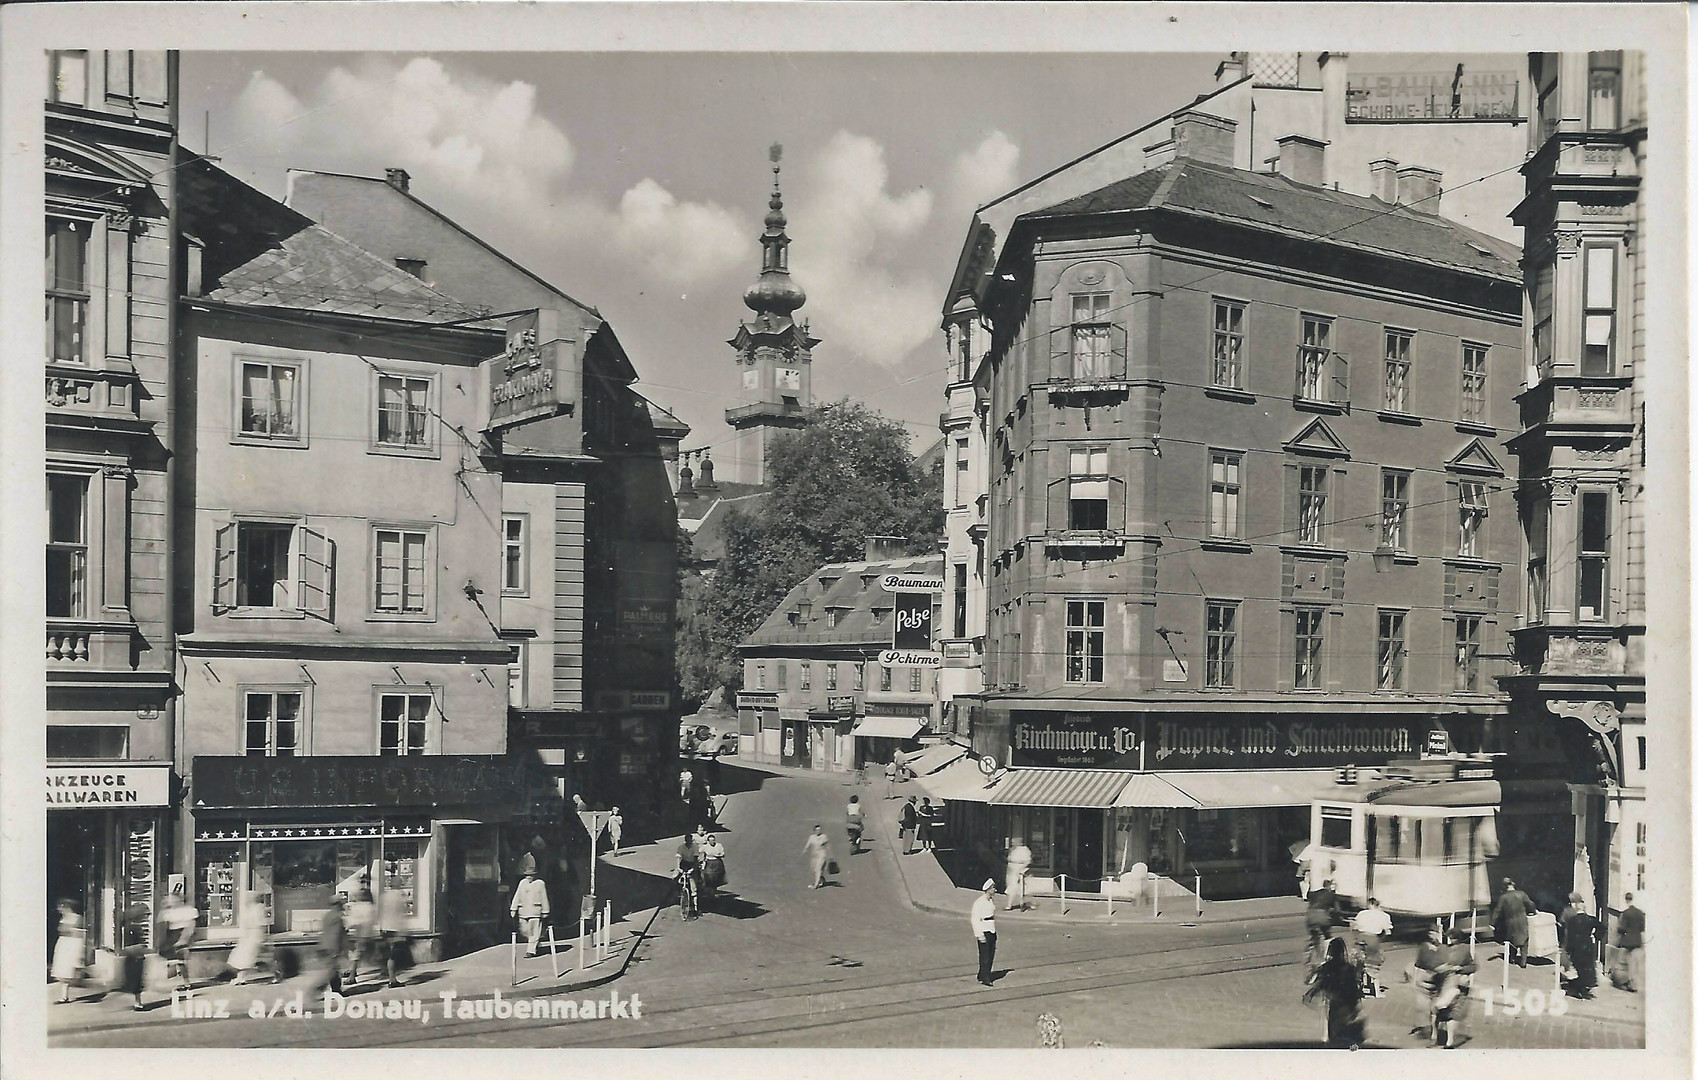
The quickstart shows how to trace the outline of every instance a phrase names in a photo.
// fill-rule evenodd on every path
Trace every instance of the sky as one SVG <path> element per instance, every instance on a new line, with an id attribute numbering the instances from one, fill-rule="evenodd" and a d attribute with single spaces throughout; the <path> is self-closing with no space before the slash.
<path id="1" fill-rule="evenodd" d="M 232 174 L 281 200 L 289 167 L 376 176 L 396 165 L 410 172 L 412 192 L 611 321 L 642 379 L 637 388 L 693 427 L 684 448 L 711 446 L 723 470 L 732 451 L 722 411 L 735 404 L 739 376 L 727 341 L 747 312 L 740 295 L 758 275 L 761 224 L 771 183 L 768 147 L 782 142 L 792 270 L 810 298 L 800 312 L 821 342 L 813 361 L 816 400 L 851 396 L 906 424 L 917 452 L 937 439 L 946 367 L 940 312 L 975 207 L 1212 89 L 1220 54 L 1107 55 L 486 53 L 390 54 L 184 52 L 181 59 L 181 127 L 186 147 L 211 151 Z"/>

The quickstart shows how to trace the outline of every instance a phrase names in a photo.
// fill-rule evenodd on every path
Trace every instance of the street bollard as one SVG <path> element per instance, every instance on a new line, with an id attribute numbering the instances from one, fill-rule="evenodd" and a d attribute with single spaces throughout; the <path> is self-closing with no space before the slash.
<path id="1" fill-rule="evenodd" d="M 585 932 L 585 920 L 581 915 L 579 921 L 578 946 L 578 968 L 580 972 L 584 970 L 585 966 L 585 957 L 584 959 L 586 937 Z"/>
<path id="2" fill-rule="evenodd" d="M 1108 916 L 1111 920 L 1113 916 L 1113 906 L 1114 892 L 1111 886 L 1113 879 L 1104 879 L 1103 885 L 1107 900 L 1107 906 Z"/>
<path id="3" fill-rule="evenodd" d="M 561 975 L 558 966 L 557 940 L 552 920 L 550 920 L 547 929 L 549 940 L 552 975 L 557 981 Z"/>
<path id="4" fill-rule="evenodd" d="M 1196 904 L 1197 916 L 1200 918 L 1203 912 L 1203 904 L 1200 887 L 1200 873 L 1194 872 L 1194 884 L 1196 899 Z"/>
<path id="5" fill-rule="evenodd" d="M 518 974 L 517 951 L 516 944 L 518 935 L 516 930 L 511 934 L 510 947 L 511 985 L 516 986 L 518 982 Z"/>
<path id="6" fill-rule="evenodd" d="M 1502 989 L 1503 997 L 1507 1000 L 1509 983 L 1509 947 L 1506 942 L 1503 957 L 1503 982 Z"/>
<path id="7" fill-rule="evenodd" d="M 1060 874 L 1058 879 L 1060 902 L 1060 911 L 1063 915 L 1067 913 L 1067 902 L 1065 885 L 1066 879 L 1066 874 Z"/>
<path id="8" fill-rule="evenodd" d="M 1159 918 L 1160 913 L 1159 906 L 1159 889 L 1160 877 L 1156 875 L 1151 875 L 1152 889 L 1152 918 Z"/>

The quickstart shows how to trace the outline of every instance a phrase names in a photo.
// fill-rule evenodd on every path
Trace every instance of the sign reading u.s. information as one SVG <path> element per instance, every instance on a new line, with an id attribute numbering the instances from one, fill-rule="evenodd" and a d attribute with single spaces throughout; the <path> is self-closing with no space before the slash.
<path id="1" fill-rule="evenodd" d="M 575 362 L 574 341 L 560 337 L 559 312 L 541 309 L 508 320 L 504 352 L 481 364 L 488 396 L 488 430 L 495 430 L 556 412 L 561 404 L 572 402 L 571 389 L 575 382 L 568 377 L 570 365 Z"/>

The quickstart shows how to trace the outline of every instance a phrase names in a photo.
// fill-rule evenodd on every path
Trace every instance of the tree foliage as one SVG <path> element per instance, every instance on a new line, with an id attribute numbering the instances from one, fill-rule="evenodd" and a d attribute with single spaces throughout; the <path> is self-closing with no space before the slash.
<path id="1" fill-rule="evenodd" d="M 706 696 L 716 684 L 734 692 L 742 682 L 735 647 L 752 633 L 796 584 L 825 563 L 854 561 L 863 557 L 865 537 L 875 535 L 905 537 L 910 554 L 936 551 L 943 533 L 944 513 L 939 486 L 915 464 L 903 426 L 847 399 L 823 407 L 815 424 L 775 437 L 768 449 L 767 472 L 771 494 L 752 512 L 731 511 L 723 525 L 724 555 L 710 580 L 680 584 L 679 676 L 685 698 Z M 700 588 L 693 598 L 685 590 Z"/>

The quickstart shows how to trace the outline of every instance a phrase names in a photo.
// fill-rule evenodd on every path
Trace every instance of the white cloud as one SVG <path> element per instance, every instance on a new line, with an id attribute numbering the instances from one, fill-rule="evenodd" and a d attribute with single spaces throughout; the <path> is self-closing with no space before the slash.
<path id="1" fill-rule="evenodd" d="M 569 137 L 554 120 L 538 112 L 536 86 L 520 81 L 502 82 L 452 70 L 433 58 L 416 58 L 401 65 L 373 57 L 353 67 L 336 67 L 315 87 L 299 93 L 270 76 L 257 71 L 236 101 L 236 119 L 246 142 L 294 167 L 366 171 L 400 165 L 416 175 L 432 203 L 473 227 L 501 227 L 525 236 L 591 245 L 675 286 L 703 283 L 753 259 L 755 229 L 741 217 L 713 203 L 682 200 L 650 178 L 637 182 L 614 204 L 569 189 L 574 153 Z"/>
<path id="2" fill-rule="evenodd" d="M 811 298 L 804 310 L 827 345 L 879 365 L 894 366 L 937 335 L 945 278 L 952 268 L 937 259 L 937 253 L 960 241 L 949 233 L 966 228 L 966 211 L 1010 187 L 1019 149 L 1004 133 L 994 132 L 949 165 L 940 200 L 922 186 L 903 193 L 892 192 L 884 148 L 871 138 L 839 130 L 809 164 L 795 202 L 792 267 Z"/>

